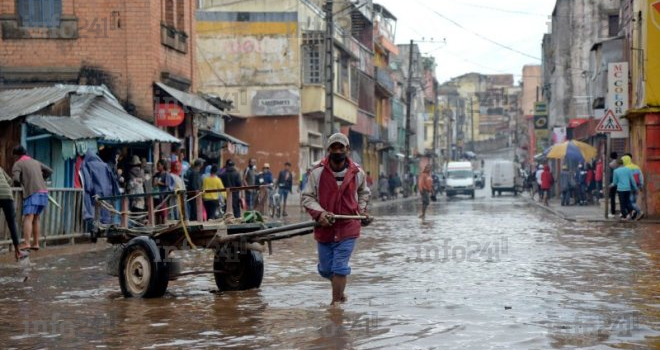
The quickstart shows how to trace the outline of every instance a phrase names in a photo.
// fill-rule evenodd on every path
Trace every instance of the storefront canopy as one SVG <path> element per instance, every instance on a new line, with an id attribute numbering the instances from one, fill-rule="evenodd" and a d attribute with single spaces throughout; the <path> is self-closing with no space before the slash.
<path id="1" fill-rule="evenodd" d="M 210 104 L 210 103 L 201 97 L 197 95 L 185 92 L 179 90 L 166 85 L 162 83 L 156 82 L 155 85 L 183 105 L 191 109 L 196 112 L 199 112 L 223 116 L 227 115 L 219 109 Z"/>
<path id="2" fill-rule="evenodd" d="M 199 131 L 201 138 L 211 139 L 211 140 L 224 142 L 233 145 L 236 149 L 236 153 L 241 154 L 247 154 L 249 146 L 249 144 L 234 137 L 230 135 L 220 132 L 215 131 L 208 129 L 200 129 Z"/>
<path id="3" fill-rule="evenodd" d="M 7 105 L 0 104 L 0 116 L 4 109 L 10 113 L 4 114 L 6 120 L 10 117 L 16 118 L 26 116 L 26 123 L 64 139 L 75 140 L 95 139 L 101 141 L 116 143 L 133 143 L 154 142 L 181 143 L 178 139 L 148 123 L 127 113 L 118 101 L 105 86 L 56 85 L 52 87 L 23 90 L 11 90 L 0 92 L 0 101 L 9 101 Z M 39 115 L 34 113 L 52 105 L 63 101 L 68 98 L 70 116 Z"/>

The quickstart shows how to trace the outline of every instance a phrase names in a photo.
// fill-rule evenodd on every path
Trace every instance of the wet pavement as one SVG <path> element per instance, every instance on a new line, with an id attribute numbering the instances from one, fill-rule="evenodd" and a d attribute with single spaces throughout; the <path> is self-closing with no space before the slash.
<path id="1" fill-rule="evenodd" d="M 266 265 L 262 288 L 243 292 L 218 293 L 212 275 L 186 276 L 172 282 L 164 299 L 126 299 L 121 296 L 117 279 L 105 274 L 105 260 L 112 250 L 35 259 L 29 272 L 14 263 L 0 263 L 0 332 L 3 348 L 196 349 L 226 348 L 237 349 L 546 349 L 558 348 L 611 349 L 660 349 L 660 225 L 635 226 L 567 222 L 514 196 L 491 197 L 488 185 L 473 200 L 462 196 L 434 203 L 424 222 L 417 218 L 418 202 L 400 202 L 375 208 L 376 222 L 364 230 L 352 260 L 353 271 L 347 288 L 348 302 L 338 309 L 329 308 L 330 284 L 317 275 L 315 243 L 310 235 L 273 243 L 274 255 L 265 257 Z M 211 253 L 184 252 L 186 268 L 211 268 Z"/>

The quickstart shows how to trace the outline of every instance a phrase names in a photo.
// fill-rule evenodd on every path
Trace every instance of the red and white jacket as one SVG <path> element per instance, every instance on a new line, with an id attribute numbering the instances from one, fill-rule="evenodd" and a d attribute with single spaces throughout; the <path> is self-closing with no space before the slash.
<path id="1" fill-rule="evenodd" d="M 302 204 L 314 220 L 318 220 L 319 216 L 324 212 L 328 212 L 339 215 L 354 215 L 366 212 L 370 195 L 370 191 L 366 181 L 366 174 L 358 165 L 347 158 L 348 167 L 340 187 L 331 168 L 327 158 L 322 161 L 320 165 L 312 170 L 306 187 L 302 194 Z M 314 233 L 315 240 L 322 243 L 340 242 L 347 239 L 360 237 L 361 222 L 355 220 L 337 220 L 331 227 L 316 227 Z"/>

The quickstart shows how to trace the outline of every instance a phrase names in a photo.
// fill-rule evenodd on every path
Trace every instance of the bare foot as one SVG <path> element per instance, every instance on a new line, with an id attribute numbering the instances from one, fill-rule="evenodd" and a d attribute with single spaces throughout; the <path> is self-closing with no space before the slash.
<path id="1" fill-rule="evenodd" d="M 339 301 L 340 303 L 344 303 L 348 301 L 348 299 L 346 295 L 345 293 L 344 296 L 343 294 Z"/>

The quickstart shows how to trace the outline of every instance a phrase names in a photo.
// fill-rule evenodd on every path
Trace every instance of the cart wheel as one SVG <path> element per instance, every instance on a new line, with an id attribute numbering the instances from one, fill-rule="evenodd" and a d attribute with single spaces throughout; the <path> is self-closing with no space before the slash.
<path id="1" fill-rule="evenodd" d="M 217 250 L 213 266 L 215 271 L 223 271 L 214 273 L 216 284 L 219 290 L 224 291 L 233 291 L 246 290 L 260 287 L 263 278 L 264 268 L 263 256 L 261 252 L 253 250 L 232 254 L 227 254 L 222 250 Z"/>
<path id="2" fill-rule="evenodd" d="M 124 249 L 120 258 L 119 271 L 119 280 L 122 293 L 125 297 L 134 297 L 147 298 L 162 297 L 167 289 L 169 278 L 169 264 L 161 261 L 161 253 L 154 241 L 146 237 L 136 237 L 130 241 Z"/>

